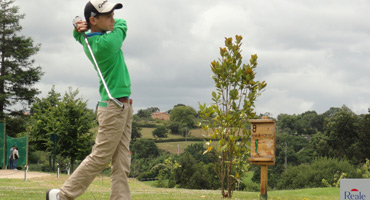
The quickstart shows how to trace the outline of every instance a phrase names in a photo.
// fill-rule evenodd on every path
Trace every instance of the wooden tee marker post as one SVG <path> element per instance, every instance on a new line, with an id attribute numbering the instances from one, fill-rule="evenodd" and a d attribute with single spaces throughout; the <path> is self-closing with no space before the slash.
<path id="1" fill-rule="evenodd" d="M 276 121 L 265 116 L 263 116 L 262 119 L 254 119 L 250 120 L 251 124 L 251 156 L 249 160 L 252 164 L 261 166 L 261 185 L 260 187 L 261 191 L 260 200 L 267 200 L 267 191 L 268 169 L 268 165 L 275 165 L 275 154 L 276 138 L 275 140 L 276 132 Z"/>

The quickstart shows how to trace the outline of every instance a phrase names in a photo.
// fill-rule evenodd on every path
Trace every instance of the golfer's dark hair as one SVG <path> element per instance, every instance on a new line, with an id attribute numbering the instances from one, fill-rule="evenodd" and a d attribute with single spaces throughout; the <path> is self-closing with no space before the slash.
<path id="1" fill-rule="evenodd" d="M 86 21 L 88 25 L 88 29 L 92 28 L 91 27 L 90 20 L 89 22 L 90 17 L 97 17 L 99 16 L 99 12 L 96 9 L 91 3 L 89 0 L 85 6 L 84 12 L 84 16 Z"/>

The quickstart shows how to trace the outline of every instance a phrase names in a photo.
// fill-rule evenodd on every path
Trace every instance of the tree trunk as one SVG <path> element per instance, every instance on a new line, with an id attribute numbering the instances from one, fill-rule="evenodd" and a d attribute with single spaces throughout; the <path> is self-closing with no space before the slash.
<path id="1" fill-rule="evenodd" d="M 74 165 L 75 159 L 73 158 L 71 158 L 70 174 L 71 173 L 72 174 L 74 170 Z"/>
<path id="2" fill-rule="evenodd" d="M 232 176 L 231 178 L 232 173 L 232 169 L 233 155 L 233 151 L 231 151 L 230 154 L 229 162 L 231 162 L 228 165 L 228 198 L 231 198 L 232 196 Z M 233 145 L 231 145 L 231 150 L 233 147 Z"/>
<path id="3" fill-rule="evenodd" d="M 4 43 L 5 39 L 5 24 L 3 21 L 2 28 L 3 32 L 2 34 L 1 51 L 1 73 L 0 77 L 6 76 L 5 75 L 5 47 Z M 0 99 L 0 117 L 3 118 L 4 116 L 3 112 L 4 110 L 4 103 L 5 98 L 1 98 L 3 99 Z M 2 79 L 0 79 L 0 94 L 5 94 L 5 81 Z"/>
<path id="4" fill-rule="evenodd" d="M 221 167 L 220 180 L 221 185 L 222 197 L 226 197 L 225 192 L 225 184 L 224 186 L 225 178 L 225 162 L 224 164 L 225 158 L 225 152 L 222 152 L 221 162 L 220 160 Z"/>
<path id="5" fill-rule="evenodd" d="M 49 158 L 49 171 L 52 172 L 52 156 L 50 153 Z"/>

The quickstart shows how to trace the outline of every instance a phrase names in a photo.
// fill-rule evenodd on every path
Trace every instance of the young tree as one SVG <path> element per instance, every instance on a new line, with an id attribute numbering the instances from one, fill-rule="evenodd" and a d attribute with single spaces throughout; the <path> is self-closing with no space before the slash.
<path id="1" fill-rule="evenodd" d="M 61 156 L 65 158 L 69 158 L 71 162 L 71 171 L 75 170 L 74 169 L 74 162 L 77 160 L 83 160 L 91 151 L 91 149 L 94 144 L 93 138 L 93 134 L 90 130 L 95 123 L 95 115 L 93 111 L 87 108 L 87 102 L 77 96 L 79 92 L 77 89 L 73 91 L 70 87 L 68 92 L 66 92 L 61 102 L 57 106 L 54 118 L 57 118 L 60 124 L 57 134 L 60 139 L 58 141 L 58 149 Z"/>
<path id="2" fill-rule="evenodd" d="M 152 135 L 156 138 L 167 138 L 168 136 L 168 132 L 169 130 L 164 126 L 160 126 L 156 128 L 152 133 Z"/>
<path id="3" fill-rule="evenodd" d="M 252 55 L 248 64 L 242 64 L 241 45 L 242 36 L 237 35 L 234 42 L 232 38 L 225 38 L 225 48 L 220 48 L 220 60 L 211 62 L 211 69 L 214 74 L 212 78 L 215 82 L 216 87 L 216 91 L 212 92 L 212 98 L 213 104 L 207 107 L 206 104 L 199 104 L 201 118 L 207 123 L 201 125 L 205 131 L 211 130 L 210 137 L 219 143 L 216 145 L 210 141 L 208 149 L 205 153 L 211 151 L 213 147 L 217 147 L 216 150 L 218 154 L 220 167 L 216 169 L 220 180 L 222 196 L 231 198 L 233 189 L 235 184 L 243 170 L 248 157 L 250 132 L 248 127 L 249 119 L 255 118 L 254 105 L 255 100 L 266 86 L 264 81 L 260 82 L 255 80 L 257 61 L 257 55 Z M 227 191 L 225 193 L 225 182 Z"/>
<path id="4" fill-rule="evenodd" d="M 134 142 L 133 143 L 131 147 L 132 153 L 132 159 L 153 158 L 159 156 L 159 150 L 157 146 L 153 140 L 139 139 Z"/>
<path id="5" fill-rule="evenodd" d="M 326 124 L 324 128 L 324 133 L 327 137 L 327 143 L 330 148 L 329 155 L 338 158 L 343 158 L 350 159 L 357 162 L 355 155 L 354 155 L 357 149 L 358 143 L 359 121 L 359 117 L 351 110 L 347 106 L 343 105 L 339 111 L 333 114 L 331 118 L 326 119 Z"/>
<path id="6" fill-rule="evenodd" d="M 141 131 L 142 129 L 136 121 L 133 121 L 132 124 L 132 128 L 131 139 L 132 141 L 136 141 L 137 139 L 142 137 Z"/>
<path id="7" fill-rule="evenodd" d="M 180 122 L 172 121 L 170 121 L 168 125 L 168 128 L 171 132 L 171 134 L 180 134 L 182 129 Z"/>
<path id="8" fill-rule="evenodd" d="M 191 128 L 195 127 L 195 123 L 194 119 L 195 119 L 197 113 L 196 113 L 195 109 L 190 106 L 186 106 L 178 105 L 171 110 L 170 117 L 170 121 L 173 122 L 178 122 L 182 128 L 183 127 Z"/>
<path id="9" fill-rule="evenodd" d="M 78 90 L 73 91 L 70 89 L 61 100 L 61 95 L 55 91 L 53 86 L 47 98 L 39 99 L 37 98 L 31 109 L 32 115 L 30 125 L 30 143 L 35 145 L 38 150 L 49 152 L 52 152 L 54 143 L 50 139 L 52 134 L 56 134 L 58 138 L 56 149 L 57 154 L 65 158 L 69 158 L 71 162 L 71 166 L 72 172 L 74 167 L 73 165 L 75 160 L 82 160 L 90 151 L 93 144 L 92 136 L 93 136 L 90 130 L 93 126 L 95 117 L 93 111 L 87 108 L 87 103 L 80 98 L 77 98 Z"/>
<path id="10" fill-rule="evenodd" d="M 2 119 L 10 115 L 19 115 L 23 114 L 22 108 L 17 110 L 12 106 L 21 102 L 23 106 L 30 105 L 33 101 L 35 96 L 39 93 L 38 89 L 33 87 L 34 84 L 39 81 L 43 73 L 40 66 L 34 67 L 34 60 L 29 58 L 38 52 L 40 45 L 34 45 L 32 39 L 27 37 L 16 35 L 22 28 L 19 24 L 19 20 L 24 18 L 24 14 L 18 14 L 19 7 L 10 5 L 14 2 L 11 0 L 0 0 L 0 49 L 1 59 L 0 63 L 1 67 L 0 72 L 0 118 Z"/>
<path id="11" fill-rule="evenodd" d="M 61 94 L 57 93 L 54 86 L 49 92 L 46 98 L 36 98 L 36 99 L 31 108 L 31 117 L 30 121 L 28 125 L 29 126 L 30 136 L 29 140 L 30 144 L 35 146 L 37 150 L 44 151 L 50 151 L 53 145 L 49 139 L 50 138 L 50 134 L 56 131 L 55 126 L 56 128 L 56 120 L 52 117 L 55 109 L 59 103 L 61 99 Z"/>
<path id="12" fill-rule="evenodd" d="M 370 164 L 369 160 L 367 160 L 370 154 L 370 146 L 367 144 L 370 144 L 370 109 L 368 109 L 368 113 L 361 116 L 360 121 L 360 129 L 358 134 L 359 138 L 359 144 L 358 146 L 360 151 L 358 152 L 359 154 L 360 155 L 356 156 L 362 162 L 364 162 L 366 159 L 367 166 L 370 166 L 369 164 Z"/>

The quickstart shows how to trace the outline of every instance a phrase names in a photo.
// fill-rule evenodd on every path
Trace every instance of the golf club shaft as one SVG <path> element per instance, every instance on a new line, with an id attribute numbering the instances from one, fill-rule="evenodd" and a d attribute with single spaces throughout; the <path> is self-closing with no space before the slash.
<path id="1" fill-rule="evenodd" d="M 116 103 L 119 107 L 123 107 L 123 103 L 118 100 L 117 99 L 112 97 L 110 93 L 109 89 L 102 74 L 97 62 L 94 55 L 92 50 L 90 46 L 86 35 L 85 32 L 82 32 L 83 35 L 88 48 L 93 60 L 96 67 L 99 75 L 106 91 L 108 95 L 108 97 Z"/>

